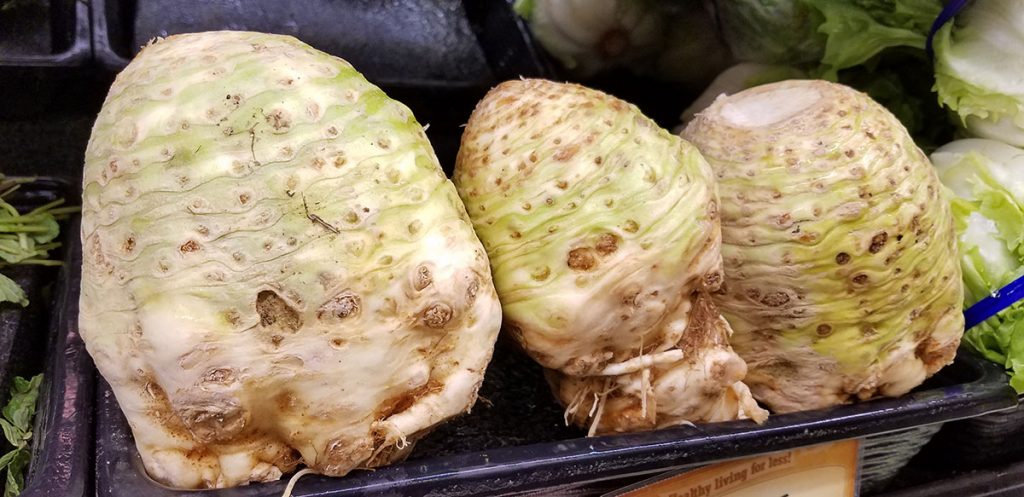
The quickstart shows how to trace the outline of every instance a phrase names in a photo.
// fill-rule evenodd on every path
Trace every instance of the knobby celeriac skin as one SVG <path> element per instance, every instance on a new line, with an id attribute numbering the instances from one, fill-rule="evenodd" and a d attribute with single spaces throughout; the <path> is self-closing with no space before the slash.
<path id="1" fill-rule="evenodd" d="M 97 119 L 85 157 L 82 234 L 84 249 L 80 327 L 89 351 L 129 421 L 147 471 L 155 480 L 179 488 L 221 487 L 275 479 L 302 463 L 326 475 L 342 475 L 355 468 L 382 465 L 403 456 L 425 431 L 449 417 L 467 411 L 474 402 L 500 326 L 500 311 L 485 255 L 454 188 L 443 173 L 422 128 L 405 106 L 390 99 L 348 64 L 289 37 L 241 32 L 217 32 L 173 36 L 145 47 L 115 81 Z"/>
<path id="2" fill-rule="evenodd" d="M 766 413 L 755 404 L 742 380 L 747 367 L 727 344 L 731 330 L 707 295 L 722 283 L 717 197 L 711 171 L 694 147 L 664 130 L 624 101 L 580 86 L 540 80 L 520 80 L 499 84 L 479 103 L 466 126 L 453 178 L 488 254 L 509 332 L 533 358 L 546 368 L 555 393 L 567 407 L 566 417 L 596 433 L 641 430 L 689 422 L 726 420 L 749 417 L 762 421 Z"/>
<path id="3" fill-rule="evenodd" d="M 758 87 L 719 99 L 691 122 L 682 135 L 699 148 L 717 175 L 721 200 L 725 286 L 716 301 L 735 331 L 732 343 L 750 368 L 746 381 L 757 399 L 777 413 L 817 408 L 880 396 L 900 396 L 952 361 L 964 329 L 960 307 L 963 296 L 952 215 L 933 168 L 900 124 L 890 113 L 865 95 L 843 86 L 822 81 L 787 81 Z"/>

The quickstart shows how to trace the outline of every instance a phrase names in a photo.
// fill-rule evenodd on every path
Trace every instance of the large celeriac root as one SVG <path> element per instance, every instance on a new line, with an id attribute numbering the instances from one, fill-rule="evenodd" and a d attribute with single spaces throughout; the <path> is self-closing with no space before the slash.
<path id="1" fill-rule="evenodd" d="M 719 289 L 723 282 L 717 190 L 711 169 L 692 145 L 660 128 L 631 105 L 606 94 L 579 86 L 540 80 L 520 80 L 499 84 L 480 102 L 466 126 L 453 178 L 488 254 L 504 314 L 505 328 L 531 357 L 546 368 L 555 394 L 567 408 L 567 419 L 596 433 L 650 429 L 682 423 L 742 418 L 765 419 L 741 385 L 746 367 L 729 346 L 730 329 L 706 295 Z"/>
<path id="2" fill-rule="evenodd" d="M 500 325 L 500 308 L 484 252 L 453 186 L 446 178 L 422 129 L 407 107 L 391 99 L 348 64 L 289 37 L 256 33 L 216 32 L 174 36 L 148 45 L 116 79 L 97 119 L 85 158 L 82 231 L 84 258 L 79 323 L 84 342 L 127 419 L 146 470 L 156 481 L 179 488 L 226 487 L 276 479 L 302 464 L 323 475 L 342 476 L 356 468 L 379 466 L 406 456 L 417 439 L 448 418 L 468 411 L 475 401 Z"/>
<path id="3" fill-rule="evenodd" d="M 963 289 L 952 214 L 933 167 L 897 119 L 887 110 L 864 94 L 844 86 L 823 81 L 796 80 L 764 85 L 718 99 L 690 123 L 682 135 L 697 146 L 716 172 L 721 198 L 724 267 L 728 286 L 714 298 L 735 330 L 732 344 L 750 367 L 747 382 L 756 398 L 777 413 L 813 409 L 882 396 L 903 395 L 953 360 L 963 332 Z"/>

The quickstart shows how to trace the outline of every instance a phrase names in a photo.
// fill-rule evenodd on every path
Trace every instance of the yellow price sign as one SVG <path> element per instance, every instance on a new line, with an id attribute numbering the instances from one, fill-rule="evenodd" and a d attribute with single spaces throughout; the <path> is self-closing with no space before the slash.
<path id="1" fill-rule="evenodd" d="M 608 495 L 616 497 L 856 497 L 858 493 L 858 476 L 859 444 L 858 440 L 845 440 L 716 464 L 676 475 L 641 483 Z"/>

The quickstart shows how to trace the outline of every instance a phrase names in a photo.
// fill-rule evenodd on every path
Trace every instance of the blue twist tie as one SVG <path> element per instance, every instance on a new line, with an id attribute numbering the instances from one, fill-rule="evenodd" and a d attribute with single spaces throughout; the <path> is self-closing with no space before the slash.
<path id="1" fill-rule="evenodd" d="M 993 295 L 987 297 L 979 301 L 964 311 L 965 323 L 965 329 L 969 329 L 979 324 L 1013 305 L 1024 298 L 1024 276 L 1021 276 L 998 291 Z"/>
<path id="2" fill-rule="evenodd" d="M 926 42 L 926 48 L 929 58 L 934 58 L 933 45 L 933 40 L 934 36 L 945 24 L 953 19 L 967 4 L 971 0 L 951 0 L 944 8 L 934 22 L 932 26 Z"/>

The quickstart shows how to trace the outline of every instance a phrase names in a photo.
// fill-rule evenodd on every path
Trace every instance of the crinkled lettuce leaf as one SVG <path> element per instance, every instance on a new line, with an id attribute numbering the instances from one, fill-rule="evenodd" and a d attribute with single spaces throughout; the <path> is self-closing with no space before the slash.
<path id="1" fill-rule="evenodd" d="M 802 0 L 725 0 L 715 3 L 723 35 L 735 57 L 742 61 L 769 64 L 799 65 L 820 62 L 825 50 L 827 38 L 817 30 L 824 20 L 820 13 Z"/>
<path id="2" fill-rule="evenodd" d="M 817 30 L 826 36 L 825 50 L 821 60 L 823 76 L 834 79 L 838 70 L 863 64 L 886 49 L 896 47 L 909 47 L 923 50 L 931 24 L 942 10 L 942 3 L 936 0 L 901 0 L 893 1 L 871 0 L 803 0 L 820 12 L 824 20 Z"/>
<path id="3" fill-rule="evenodd" d="M 931 157 L 941 180 L 955 195 L 952 206 L 958 232 L 965 291 L 965 306 L 969 306 L 992 294 L 1024 274 L 1024 150 L 994 140 L 966 139 L 950 143 L 936 150 Z M 1011 374 L 1011 385 L 1019 392 L 1024 393 L 1024 302 L 1018 302 L 966 332 L 965 343 L 988 359 L 1004 365 Z"/>
<path id="4" fill-rule="evenodd" d="M 942 8 L 942 0 L 731 0 L 718 3 L 724 36 L 737 57 L 745 61 L 774 64 L 815 65 L 819 77 L 835 80 L 839 70 L 863 64 L 890 47 L 907 47 L 923 50 L 930 27 Z"/>
<path id="5" fill-rule="evenodd" d="M 996 139 L 1018 146 L 1024 146 L 1024 82 L 1024 70 L 1024 21 L 1019 0 L 977 0 L 968 8 L 937 32 L 934 39 L 936 88 L 940 103 L 957 112 L 969 132 L 974 136 Z"/>

